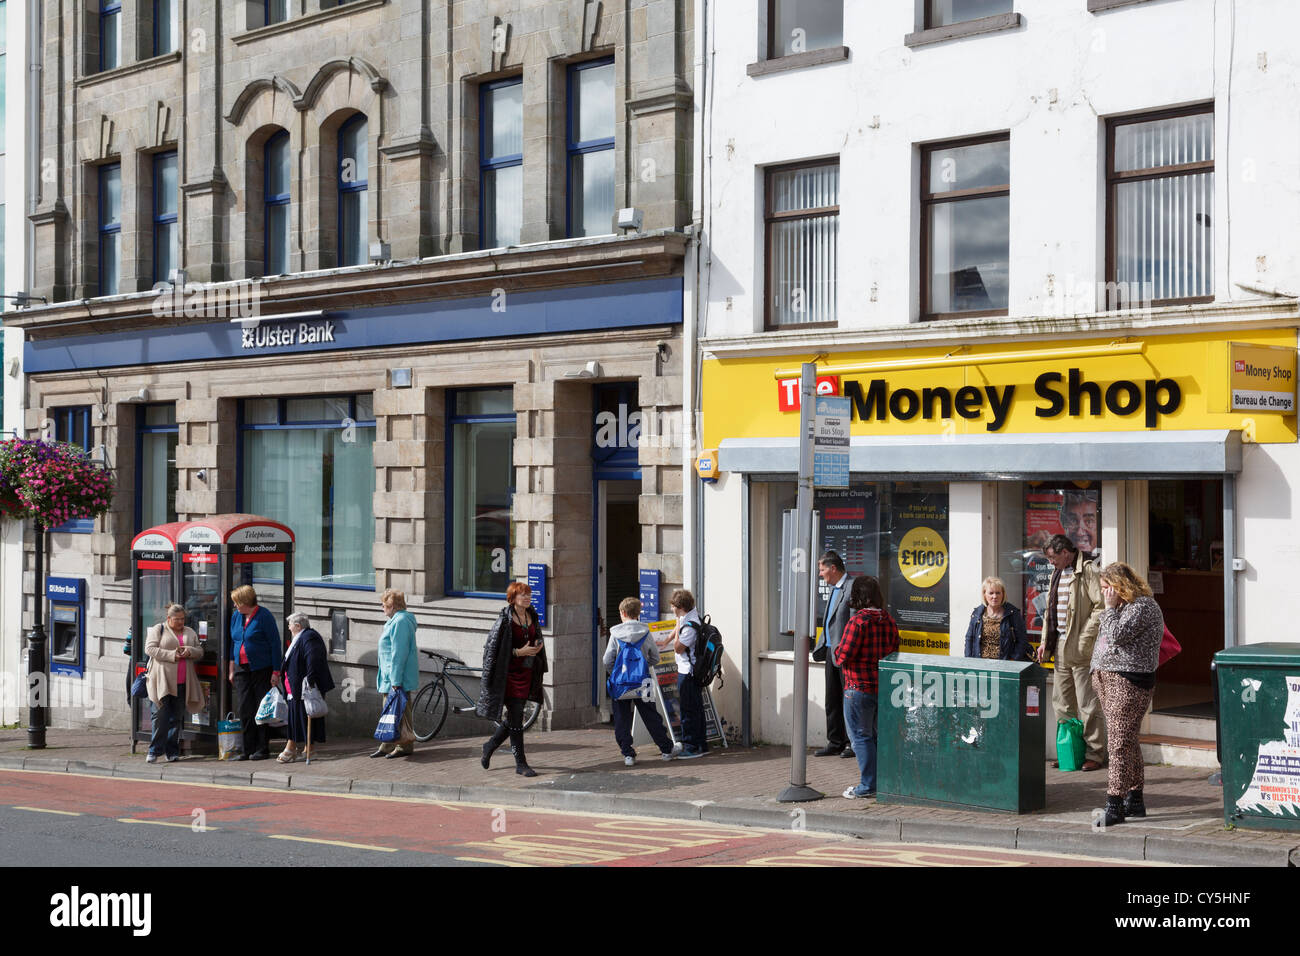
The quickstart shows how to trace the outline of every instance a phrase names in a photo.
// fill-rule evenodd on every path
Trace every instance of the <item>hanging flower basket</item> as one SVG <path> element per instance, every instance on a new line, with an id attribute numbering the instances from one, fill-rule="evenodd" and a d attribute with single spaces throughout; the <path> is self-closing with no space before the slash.
<path id="1" fill-rule="evenodd" d="M 70 520 L 96 517 L 108 510 L 113 492 L 113 477 L 109 472 L 95 465 L 83 449 L 70 443 L 20 439 L 11 439 L 0 443 L 0 518 L 20 520 L 30 517 L 46 528 L 56 527 Z"/>

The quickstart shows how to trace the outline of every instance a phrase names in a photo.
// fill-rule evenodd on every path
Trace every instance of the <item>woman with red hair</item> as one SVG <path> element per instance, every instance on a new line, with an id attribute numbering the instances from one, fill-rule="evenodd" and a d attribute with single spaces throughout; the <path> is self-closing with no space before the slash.
<path id="1" fill-rule="evenodd" d="M 548 668 L 537 614 L 531 606 L 531 591 L 527 584 L 515 580 L 507 589 L 507 603 L 495 622 L 484 646 L 481 689 L 476 711 L 479 716 L 499 720 L 504 704 L 507 720 L 499 723 L 493 735 L 482 747 L 481 765 L 488 770 L 492 754 L 509 735 L 514 752 L 517 774 L 527 777 L 537 776 L 526 761 L 523 739 L 523 713 L 525 702 L 531 700 L 541 704 L 543 697 L 543 676 Z"/>

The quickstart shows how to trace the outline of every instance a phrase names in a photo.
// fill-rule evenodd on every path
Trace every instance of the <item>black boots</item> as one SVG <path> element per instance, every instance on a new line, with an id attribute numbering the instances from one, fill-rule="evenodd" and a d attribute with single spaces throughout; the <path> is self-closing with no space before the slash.
<path id="1" fill-rule="evenodd" d="M 481 757 L 481 765 L 485 770 L 489 768 L 490 760 L 492 755 L 510 733 L 505 724 L 503 723 L 497 725 L 496 729 L 492 737 L 483 745 Z"/>
<path id="2" fill-rule="evenodd" d="M 536 772 L 529 767 L 526 760 L 523 738 L 523 728 L 510 728 L 509 733 L 516 761 L 516 773 L 525 777 L 533 777 L 537 776 Z"/>
<path id="3" fill-rule="evenodd" d="M 1125 806 L 1124 797 L 1107 795 L 1107 803 L 1104 812 L 1104 826 L 1108 827 L 1125 822 Z"/>
<path id="4" fill-rule="evenodd" d="M 1142 789 L 1138 788 L 1129 792 L 1123 803 L 1123 812 L 1125 817 L 1130 818 L 1144 818 L 1146 815 Z"/>

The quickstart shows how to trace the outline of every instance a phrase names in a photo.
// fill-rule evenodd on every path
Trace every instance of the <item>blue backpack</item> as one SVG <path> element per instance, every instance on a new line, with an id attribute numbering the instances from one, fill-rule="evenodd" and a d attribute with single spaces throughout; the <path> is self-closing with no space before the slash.
<path id="1" fill-rule="evenodd" d="M 629 694 L 639 696 L 642 688 L 650 678 L 650 671 L 641 648 L 648 635 L 633 645 L 619 640 L 620 647 L 607 683 L 607 688 L 611 699 L 618 700 Z"/>

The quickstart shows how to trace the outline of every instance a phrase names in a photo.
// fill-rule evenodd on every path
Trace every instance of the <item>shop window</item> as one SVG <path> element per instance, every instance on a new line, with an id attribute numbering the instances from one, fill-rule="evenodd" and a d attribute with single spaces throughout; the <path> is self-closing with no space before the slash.
<path id="1" fill-rule="evenodd" d="M 838 207 L 839 161 L 833 160 L 801 165 L 769 169 L 766 174 L 765 226 L 766 236 L 766 323 L 768 328 L 835 324 L 837 317 Z"/>
<path id="2" fill-rule="evenodd" d="M 101 0 L 99 23 L 99 71 L 105 71 L 114 69 L 121 65 L 121 35 L 122 13 L 121 0 Z"/>
<path id="3" fill-rule="evenodd" d="M 518 244 L 521 236 L 523 207 L 522 149 L 523 139 L 523 125 L 522 78 L 483 85 L 480 95 L 480 223 L 481 248 L 486 249 Z"/>
<path id="4" fill-rule="evenodd" d="M 98 222 L 99 244 L 98 267 L 98 288 L 100 296 L 115 295 L 119 291 L 121 276 L 121 233 L 122 189 L 120 164 L 115 163 L 100 167 L 98 174 Z"/>
<path id="5" fill-rule="evenodd" d="M 1075 481 L 998 482 L 998 575 L 1005 582 L 1007 602 L 1019 608 L 1024 615 L 1031 644 L 1036 646 L 1040 639 L 1048 602 L 1053 569 L 1043 550 L 1053 534 L 1066 534 L 1089 559 L 1100 562 L 1102 514 L 1101 507 L 1101 482 L 1079 480 Z"/>
<path id="6" fill-rule="evenodd" d="M 179 33 L 178 0 L 153 0 L 153 56 L 161 55 L 179 50 Z"/>
<path id="7" fill-rule="evenodd" d="M 567 128 L 568 177 L 568 234 L 571 238 L 612 233 L 615 208 L 614 138 L 615 134 L 614 101 L 615 72 L 613 58 L 576 65 L 568 71 L 569 109 Z"/>
<path id="8" fill-rule="evenodd" d="M 1013 12 L 1013 0 L 927 0 L 925 24 L 927 29 L 952 25 L 986 17 Z"/>
<path id="9" fill-rule="evenodd" d="M 514 481 L 513 446 L 517 428 L 511 387 L 449 391 L 448 396 L 448 473 L 450 480 L 446 525 L 449 530 L 450 553 L 447 562 L 446 593 L 463 595 L 502 596 L 510 580 L 511 522 Z"/>
<path id="10" fill-rule="evenodd" d="M 177 513 L 175 505 L 178 480 L 176 465 L 176 451 L 178 440 L 178 427 L 173 403 L 144 405 L 137 407 L 136 450 L 137 498 L 136 507 L 136 531 L 177 520 Z"/>
<path id="11" fill-rule="evenodd" d="M 1108 126 L 1107 284 L 1106 307 L 1112 309 L 1213 300 L 1214 115 L 1212 105 L 1160 114 L 1111 120 Z"/>
<path id="12" fill-rule="evenodd" d="M 240 405 L 240 510 L 268 517 L 288 525 L 295 533 L 295 576 L 299 584 L 365 589 L 374 589 L 373 543 L 374 537 L 373 499 L 375 484 L 373 454 L 375 427 L 370 395 L 335 395 L 297 398 L 244 400 Z M 259 566 L 258 573 L 268 573 L 271 566 Z"/>
<path id="13" fill-rule="evenodd" d="M 157 283 L 170 281 L 175 271 L 180 268 L 179 250 L 178 203 L 178 154 L 174 151 L 155 155 L 153 162 L 152 191 L 153 251 L 153 281 Z"/>
<path id="14" fill-rule="evenodd" d="M 338 190 L 338 225 L 339 231 L 338 266 L 362 265 L 368 263 L 368 122 L 363 114 L 352 118 L 341 127 L 338 138 L 339 173 Z"/>
<path id="15" fill-rule="evenodd" d="M 281 130 L 268 140 L 264 150 L 264 215 L 265 245 L 264 274 L 271 277 L 289 272 L 290 226 L 290 145 L 288 132 Z"/>
<path id="16" fill-rule="evenodd" d="M 1008 309 L 1010 177 L 1008 135 L 923 147 L 922 152 L 922 293 L 921 314 L 926 319 L 1006 314 Z"/>
<path id="17" fill-rule="evenodd" d="M 768 58 L 775 58 L 840 46 L 843 42 L 843 0 L 768 0 Z"/>
<path id="18" fill-rule="evenodd" d="M 899 626 L 903 651 L 947 654 L 949 641 L 948 490 L 944 482 L 854 482 L 849 489 L 817 491 L 813 503 L 820 516 L 820 535 L 816 545 L 818 556 L 830 549 L 839 554 L 849 575 L 873 575 L 880 581 L 887 608 Z M 778 633 L 782 551 L 782 512 L 796 507 L 796 485 L 792 482 L 767 482 L 766 540 L 768 553 L 765 566 L 773 583 L 768 589 L 769 651 L 792 651 L 793 635 Z M 824 617 L 830 588 L 819 580 L 817 619 Z"/>
<path id="19" fill-rule="evenodd" d="M 90 406 L 76 406 L 50 409 L 50 417 L 53 423 L 53 436 L 56 441 L 69 443 L 81 449 L 91 456 L 93 437 Z M 57 527 L 50 529 L 51 531 L 90 534 L 93 530 L 93 518 L 72 519 Z"/>

